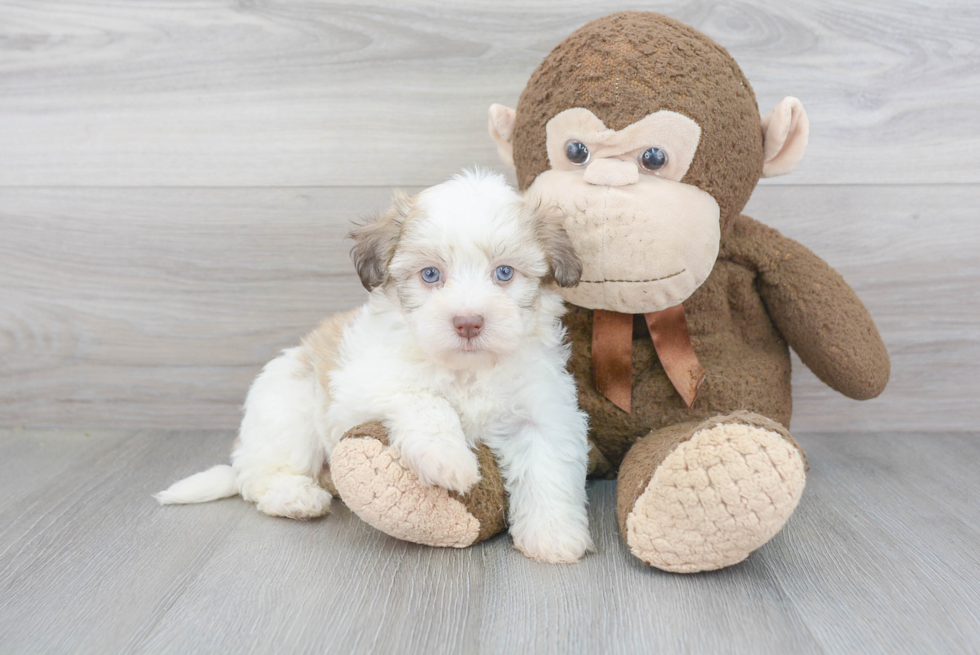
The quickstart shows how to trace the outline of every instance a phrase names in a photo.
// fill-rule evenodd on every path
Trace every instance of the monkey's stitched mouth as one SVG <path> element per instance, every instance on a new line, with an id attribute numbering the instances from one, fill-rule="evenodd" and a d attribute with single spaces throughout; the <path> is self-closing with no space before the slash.
<path id="1" fill-rule="evenodd" d="M 611 279 L 599 280 L 580 280 L 579 284 L 594 283 L 592 284 L 613 283 L 646 283 L 660 281 L 672 278 L 684 273 L 687 269 L 681 269 L 680 271 L 660 277 L 642 280 Z"/>

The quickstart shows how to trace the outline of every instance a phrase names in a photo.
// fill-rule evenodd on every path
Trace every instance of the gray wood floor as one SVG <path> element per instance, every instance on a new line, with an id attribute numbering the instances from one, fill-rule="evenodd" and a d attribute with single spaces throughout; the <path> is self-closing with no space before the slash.
<path id="1" fill-rule="evenodd" d="M 667 574 L 642 566 L 627 554 L 615 528 L 615 483 L 601 482 L 590 485 L 591 521 L 599 552 L 574 566 L 532 564 L 513 549 L 506 535 L 466 550 L 429 549 L 385 537 L 350 514 L 339 501 L 327 519 L 304 523 L 266 517 L 238 498 L 195 506 L 159 508 L 149 495 L 177 477 L 226 459 L 232 434 L 225 431 L 63 431 L 11 430 L 0 432 L 0 652 L 145 653 L 653 653 L 962 653 L 980 651 L 980 439 L 976 434 L 801 435 L 812 465 L 802 504 L 783 532 L 745 563 L 720 572 L 690 576 Z"/>

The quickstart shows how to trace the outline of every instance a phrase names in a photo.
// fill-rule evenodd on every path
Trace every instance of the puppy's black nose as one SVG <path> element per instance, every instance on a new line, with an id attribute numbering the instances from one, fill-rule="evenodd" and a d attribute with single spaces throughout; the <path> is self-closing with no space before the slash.
<path id="1" fill-rule="evenodd" d="M 453 320 L 453 324 L 459 335 L 464 338 L 472 338 L 477 336 L 482 328 L 484 323 L 484 317 L 481 315 L 469 315 L 465 316 L 455 316 Z"/>

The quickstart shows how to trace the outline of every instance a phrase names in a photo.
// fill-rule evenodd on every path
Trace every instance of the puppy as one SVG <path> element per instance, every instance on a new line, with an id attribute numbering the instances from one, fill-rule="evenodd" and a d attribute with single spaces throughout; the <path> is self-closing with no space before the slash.
<path id="1" fill-rule="evenodd" d="M 400 193 L 387 213 L 353 231 L 352 259 L 370 298 L 362 308 L 327 319 L 295 348 L 288 349 L 265 366 L 248 393 L 243 420 L 229 466 L 218 466 L 181 481 L 155 496 L 162 504 L 201 502 L 239 493 L 266 514 L 306 520 L 327 513 L 332 497 L 319 481 L 342 434 L 367 421 L 381 421 L 389 429 L 389 442 L 422 483 L 465 493 L 481 479 L 473 446 L 482 441 L 496 454 L 509 496 L 510 531 L 516 547 L 530 558 L 552 562 L 575 562 L 593 548 L 587 525 L 585 482 L 588 450 L 586 416 L 578 409 L 576 387 L 565 367 L 569 354 L 560 320 L 564 306 L 554 287 L 577 285 L 582 268 L 558 219 L 527 204 L 498 174 L 466 172 L 410 198 Z"/>

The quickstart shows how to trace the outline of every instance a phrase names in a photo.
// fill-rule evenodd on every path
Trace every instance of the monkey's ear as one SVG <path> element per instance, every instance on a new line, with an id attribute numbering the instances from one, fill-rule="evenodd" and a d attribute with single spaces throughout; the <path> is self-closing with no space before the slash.
<path id="1" fill-rule="evenodd" d="M 761 122 L 764 133 L 764 154 L 763 177 L 772 177 L 786 174 L 793 171 L 802 158 L 808 142 L 809 126 L 808 118 L 800 100 L 794 97 L 786 97 L 776 107 L 762 118 Z"/>
<path id="2" fill-rule="evenodd" d="M 563 226 L 563 217 L 558 211 L 552 208 L 546 209 L 538 205 L 532 209 L 536 226 L 537 238 L 545 253 L 550 269 L 550 273 L 557 285 L 564 288 L 573 287 L 579 283 L 582 273 L 582 264 L 575 251 L 571 241 Z"/>
<path id="3" fill-rule="evenodd" d="M 412 200 L 400 191 L 396 191 L 394 200 L 388 211 L 353 229 L 348 236 L 356 242 L 349 253 L 363 286 L 370 292 L 385 282 L 388 266 L 397 245 L 403 223 L 412 207 Z"/>
<path id="4" fill-rule="evenodd" d="M 514 168 L 512 137 L 516 120 L 516 110 L 499 104 L 492 104 L 489 109 L 489 121 L 488 125 L 490 136 L 497 145 L 498 153 L 503 163 L 509 167 Z"/>

